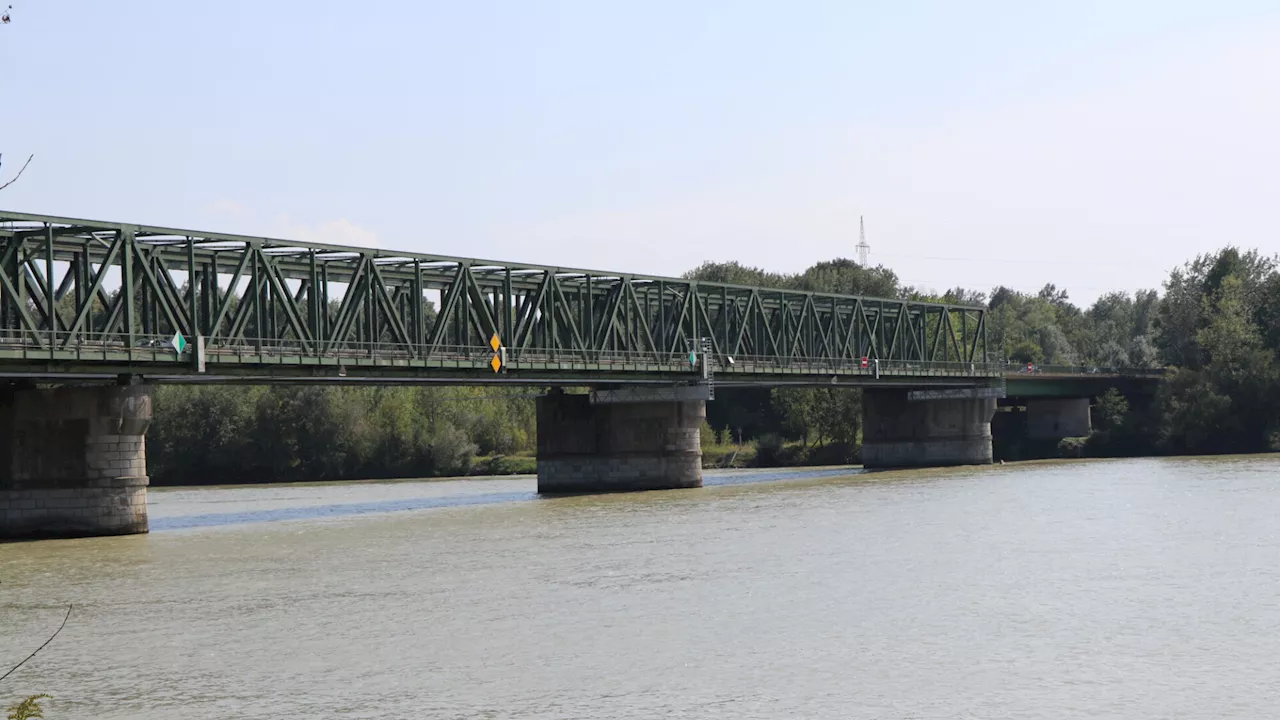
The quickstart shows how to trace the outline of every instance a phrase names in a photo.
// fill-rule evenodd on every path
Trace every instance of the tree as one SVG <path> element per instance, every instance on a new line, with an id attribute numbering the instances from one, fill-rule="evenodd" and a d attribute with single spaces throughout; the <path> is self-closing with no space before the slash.
<path id="1" fill-rule="evenodd" d="M 811 434 L 818 430 L 818 397 L 816 388 L 775 388 L 772 392 L 772 399 L 783 419 L 783 428 L 789 436 L 801 440 L 802 446 L 807 448 Z"/>
<path id="2" fill-rule="evenodd" d="M 1244 452 L 1268 449 L 1280 421 L 1276 405 L 1280 383 L 1275 364 L 1275 351 L 1266 347 L 1264 334 L 1255 319 L 1265 315 L 1265 291 L 1275 273 L 1273 264 L 1252 253 L 1242 254 L 1230 247 L 1213 256 L 1202 256 L 1171 275 L 1169 296 L 1160 311 L 1163 351 L 1189 361 L 1186 368 L 1176 373 L 1163 387 L 1159 396 L 1161 443 L 1171 452 Z M 1189 339 L 1176 335 L 1173 329 L 1190 334 Z"/>
<path id="3" fill-rule="evenodd" d="M 1131 344 L 1131 348 L 1129 356 L 1129 366 L 1136 368 L 1152 368 L 1158 366 L 1158 350 L 1148 335 L 1143 334 L 1135 337 Z"/>
<path id="4" fill-rule="evenodd" d="M 992 291 L 989 308 L 993 310 L 999 309 L 1013 302 L 1019 295 L 1016 291 L 1004 286 L 999 286 Z"/>
<path id="5" fill-rule="evenodd" d="M 1199 370 L 1206 361 L 1197 333 L 1209 323 L 1205 298 L 1218 298 L 1228 277 L 1235 277 L 1241 286 L 1233 291 L 1255 322 L 1269 318 L 1267 298 L 1276 274 L 1276 261 L 1253 251 L 1242 253 L 1234 247 L 1227 247 L 1214 254 L 1201 255 L 1172 272 L 1165 284 L 1166 294 L 1155 315 L 1156 343 L 1163 361 L 1170 364 Z"/>
<path id="6" fill-rule="evenodd" d="M 941 298 L 943 302 L 949 304 L 962 305 L 981 306 L 986 303 L 986 294 L 975 290 L 966 289 L 961 287 L 957 287 L 947 291 Z"/>
<path id="7" fill-rule="evenodd" d="M 684 274 L 684 278 L 689 279 L 729 284 L 774 287 L 786 287 L 787 281 L 786 276 L 743 265 L 735 261 L 722 263 L 712 262 L 705 262 L 697 268 Z"/>
<path id="8" fill-rule="evenodd" d="M 721 263 L 706 262 L 683 276 L 687 279 L 811 292 L 836 293 L 889 298 L 897 298 L 903 295 L 896 275 L 893 271 L 882 266 L 866 268 L 847 258 L 817 263 L 799 275 L 780 274 L 742 265 L 735 261 Z"/>
<path id="9" fill-rule="evenodd" d="M 857 442 L 862 417 L 862 390 L 853 388 L 819 388 L 818 392 L 816 413 L 821 435 L 835 443 L 853 447 Z"/>
<path id="10" fill-rule="evenodd" d="M 1272 272 L 1260 286 L 1260 295 L 1256 315 L 1256 320 L 1265 347 L 1274 353 L 1280 352 L 1280 272 Z"/>
<path id="11" fill-rule="evenodd" d="M 1177 453 L 1202 453 L 1216 451 L 1220 445 L 1218 441 L 1223 427 L 1229 419 L 1231 399 L 1216 392 L 1197 370 L 1177 370 L 1161 388 L 1159 399 L 1161 421 L 1159 431 L 1159 442 L 1166 450 Z"/>
<path id="12" fill-rule="evenodd" d="M 1037 295 L 1038 298 L 1056 306 L 1062 307 L 1069 305 L 1068 293 L 1065 289 L 1059 290 L 1055 284 L 1049 283 L 1044 286 Z"/>
<path id="13" fill-rule="evenodd" d="M 794 279 L 791 284 L 796 289 L 815 292 L 834 293 L 889 298 L 895 298 L 901 295 L 897 275 L 891 270 L 882 266 L 871 268 L 862 266 L 851 260 L 845 259 L 837 259 L 816 264 Z"/>
<path id="14" fill-rule="evenodd" d="M 1039 333 L 1040 346 L 1043 350 L 1045 362 L 1058 365 L 1075 365 L 1078 361 L 1078 356 L 1071 343 L 1062 329 L 1055 324 L 1049 324 L 1041 329 Z"/>
<path id="15" fill-rule="evenodd" d="M 1235 275 L 1229 275 L 1212 285 L 1206 284 L 1206 292 L 1202 300 L 1204 307 L 1203 314 L 1209 321 L 1196 335 L 1196 340 L 1217 375 L 1237 376 L 1257 370 L 1259 365 L 1268 363 L 1270 359 L 1261 353 L 1262 344 L 1247 303 L 1246 289 L 1242 281 Z"/>
<path id="16" fill-rule="evenodd" d="M 1109 389 L 1098 399 L 1094 409 L 1095 422 L 1094 430 L 1104 433 L 1115 433 L 1123 427 L 1130 411 L 1129 401 L 1114 387 Z"/>

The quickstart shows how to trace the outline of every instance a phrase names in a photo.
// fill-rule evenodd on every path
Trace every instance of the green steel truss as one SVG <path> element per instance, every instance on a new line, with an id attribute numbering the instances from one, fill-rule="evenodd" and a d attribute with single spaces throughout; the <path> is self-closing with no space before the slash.
<path id="1" fill-rule="evenodd" d="M 987 364 L 983 308 L 727 285 L 687 280 L 519 264 L 5 212 L 0 212 L 0 370 L 37 367 L 50 374 L 109 368 L 156 374 L 196 374 L 195 344 L 202 339 L 207 374 L 360 374 L 391 377 L 492 376 L 490 338 L 497 334 L 505 350 L 505 377 L 572 375 L 579 380 L 695 379 L 689 352 L 709 340 L 715 373 L 749 379 L 783 376 L 992 376 L 1001 371 Z M 179 354 L 169 344 L 180 333 L 192 346 Z"/>

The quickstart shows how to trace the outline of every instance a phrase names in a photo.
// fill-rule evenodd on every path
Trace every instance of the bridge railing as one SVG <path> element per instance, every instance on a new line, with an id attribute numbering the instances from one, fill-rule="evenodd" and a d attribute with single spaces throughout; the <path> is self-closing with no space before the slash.
<path id="1" fill-rule="evenodd" d="M 1056 365 L 1012 363 L 998 364 L 1005 375 L 1119 375 L 1141 377 L 1157 376 L 1162 375 L 1166 372 L 1163 368 L 1133 368 L 1115 367 L 1101 364 L 1083 365 Z"/>
<path id="2" fill-rule="evenodd" d="M 949 376 L 993 376 L 1001 373 L 1001 368 L 991 364 L 978 362 L 889 360 L 869 358 L 864 366 L 860 358 L 846 359 L 835 362 L 825 359 L 790 358 L 779 362 L 778 358 L 767 356 L 739 356 L 720 360 L 716 364 L 716 373 L 758 373 L 761 368 L 784 367 L 789 373 L 820 374 L 830 372 L 844 374 L 874 375 L 879 374 Z"/>
<path id="3" fill-rule="evenodd" d="M 434 345 L 427 347 L 395 342 L 346 342 L 336 347 L 295 339 L 259 338 L 214 339 L 208 341 L 204 352 L 209 362 L 383 366 L 405 366 L 425 359 L 433 366 L 480 370 L 489 366 L 495 352 L 487 345 Z M 1028 375 L 1096 375 L 1157 376 L 1165 371 L 1153 368 L 1116 368 L 1097 365 L 1064 365 L 868 359 L 864 368 L 862 358 L 818 358 L 711 354 L 713 368 L 718 375 L 798 375 L 990 377 Z M 169 362 L 189 362 L 193 349 L 180 354 L 173 347 L 174 336 L 136 333 L 131 346 L 118 334 L 100 338 L 85 332 L 47 332 L 0 335 L 0 356 L 33 360 L 76 359 L 90 362 L 115 360 Z M 696 377 L 700 374 L 701 352 L 691 359 L 689 350 L 663 351 L 576 350 L 508 348 L 503 352 L 509 369 L 532 368 L 639 371 Z"/>
<path id="4" fill-rule="evenodd" d="M 731 357 L 712 355 L 712 362 L 717 374 L 849 374 L 873 376 L 877 374 L 966 377 L 999 375 L 1004 369 L 994 364 L 968 362 L 914 361 L 869 359 L 864 368 L 859 358 L 836 362 L 826 359 L 745 355 Z M 584 352 L 568 350 L 524 349 L 510 348 L 504 352 L 507 367 L 514 368 L 554 365 L 581 365 L 604 369 L 639 369 L 696 376 L 700 370 L 701 359 L 684 350 L 673 352 L 602 351 Z M 346 343 L 342 347 L 311 352 L 318 357 L 361 364 L 372 361 L 378 364 L 392 364 L 426 357 L 436 363 L 456 363 L 461 366 L 487 367 L 495 354 L 489 346 L 435 346 L 424 354 L 420 348 L 398 343 L 379 342 L 375 343 Z M 209 347 L 206 352 L 211 357 L 247 359 L 254 356 L 291 355 L 303 352 L 296 341 L 263 340 L 260 345 L 253 341 Z"/>

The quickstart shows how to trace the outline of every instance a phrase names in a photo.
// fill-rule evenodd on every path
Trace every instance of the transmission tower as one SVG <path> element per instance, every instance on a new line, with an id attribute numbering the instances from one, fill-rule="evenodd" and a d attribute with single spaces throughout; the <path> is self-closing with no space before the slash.
<path id="1" fill-rule="evenodd" d="M 859 264 L 864 267 L 868 265 L 869 259 L 870 247 L 866 240 L 865 225 L 862 216 L 860 216 L 860 225 L 859 242 L 856 247 Z"/>

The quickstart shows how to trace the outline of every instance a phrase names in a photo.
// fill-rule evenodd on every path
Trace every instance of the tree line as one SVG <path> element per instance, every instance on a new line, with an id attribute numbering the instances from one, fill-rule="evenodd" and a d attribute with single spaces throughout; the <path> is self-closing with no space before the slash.
<path id="1" fill-rule="evenodd" d="M 468 473 L 477 455 L 507 455 L 532 452 L 536 438 L 535 402 L 526 389 L 449 387 L 193 386 L 158 386 L 153 397 L 153 420 L 147 439 L 148 470 L 156 484 L 195 484 L 448 476 Z"/>
<path id="2" fill-rule="evenodd" d="M 779 274 L 733 262 L 704 264 L 685 275 L 692 279 L 800 290 L 982 305 L 988 308 L 988 349 L 991 361 L 1094 365 L 1102 367 L 1168 367 L 1170 374 L 1155 398 L 1146 403 L 1111 391 L 1094 403 L 1094 432 L 1083 451 L 1101 455 L 1270 451 L 1280 447 L 1280 272 L 1276 258 L 1230 247 L 1195 258 L 1170 273 L 1162 290 L 1106 293 L 1086 308 L 1071 303 L 1067 291 L 1050 284 L 1033 294 L 999 286 L 987 293 L 957 287 L 940 294 L 904 285 L 889 267 L 864 267 L 844 259 L 819 263 L 799 274 Z M 156 483 L 253 482 L 454 475 L 469 472 L 477 456 L 532 455 L 536 444 L 535 402 L 527 389 L 408 387 L 239 386 L 212 387 L 166 386 L 157 389 L 148 447 L 149 468 Z M 861 394 L 856 388 L 723 389 L 709 406 L 705 442 L 756 444 L 758 463 L 856 461 L 860 436 Z"/>

